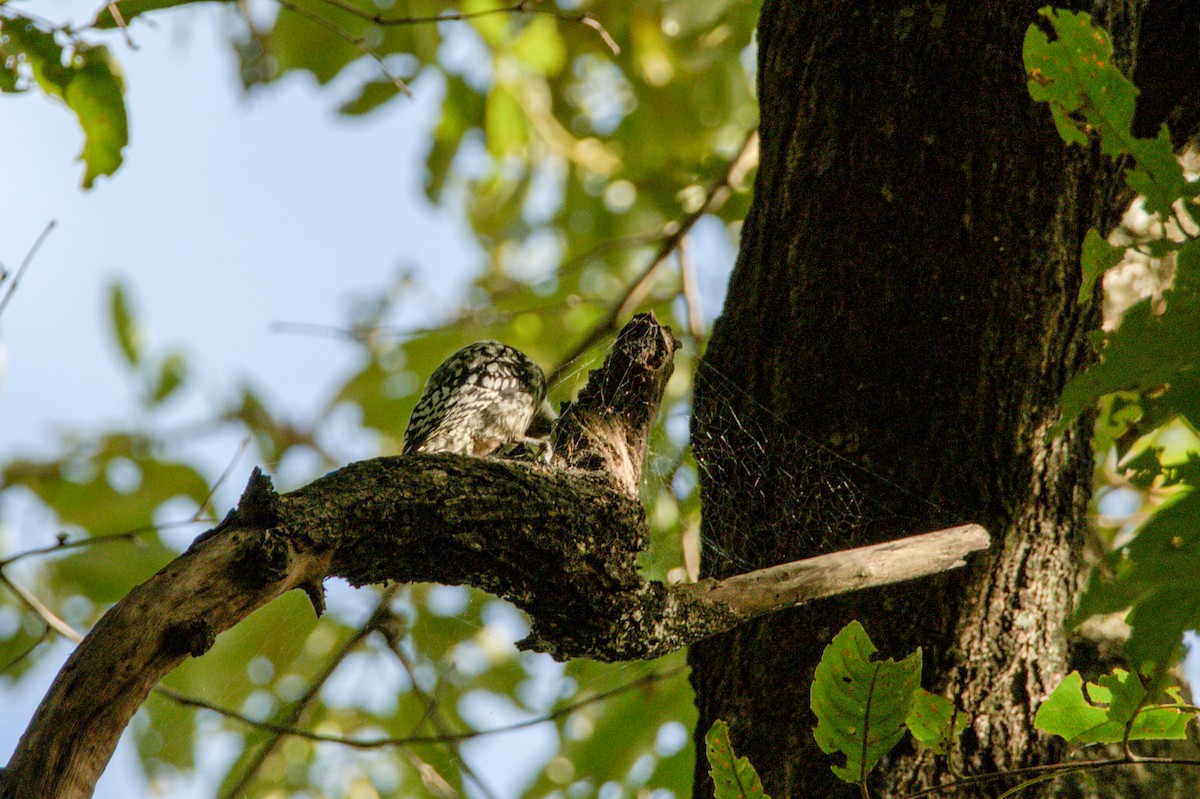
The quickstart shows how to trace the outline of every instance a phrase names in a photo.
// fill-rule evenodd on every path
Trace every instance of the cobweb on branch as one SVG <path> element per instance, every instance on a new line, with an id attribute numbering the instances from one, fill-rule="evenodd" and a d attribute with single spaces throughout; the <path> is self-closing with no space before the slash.
<path id="1" fill-rule="evenodd" d="M 702 361 L 693 379 L 713 411 L 700 440 L 693 440 L 694 461 L 704 487 L 707 518 L 700 527 L 704 575 L 723 576 L 823 553 L 920 533 L 963 522 L 961 517 L 789 425 L 776 413 L 749 397 L 737 383 Z"/>

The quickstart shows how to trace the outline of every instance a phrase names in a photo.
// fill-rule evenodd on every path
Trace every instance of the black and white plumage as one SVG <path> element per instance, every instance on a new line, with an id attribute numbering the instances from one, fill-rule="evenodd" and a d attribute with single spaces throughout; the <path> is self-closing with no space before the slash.
<path id="1" fill-rule="evenodd" d="M 481 456 L 490 455 L 508 444 L 524 440 L 527 431 L 546 394 L 546 380 L 541 368 L 522 352 L 512 347 L 490 340 L 468 345 L 451 355 L 430 376 L 414 409 L 404 436 L 403 453 L 451 453 Z"/>

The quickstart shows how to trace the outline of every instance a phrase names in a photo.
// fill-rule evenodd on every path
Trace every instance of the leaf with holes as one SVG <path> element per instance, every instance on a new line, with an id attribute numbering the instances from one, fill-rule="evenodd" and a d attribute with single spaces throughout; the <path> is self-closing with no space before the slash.
<path id="1" fill-rule="evenodd" d="M 738 757 L 730 740 L 728 726 L 725 721 L 718 719 L 713 724 L 706 736 L 707 757 L 710 765 L 710 772 L 715 788 L 715 799 L 770 799 L 763 791 L 760 779 L 746 756 Z"/>
<path id="2" fill-rule="evenodd" d="M 1143 197 L 1148 211 L 1168 218 L 1172 213 L 1171 206 L 1178 198 L 1195 196 L 1195 187 L 1190 187 L 1176 159 L 1166 126 L 1152 139 L 1138 139 L 1131 131 L 1138 90 L 1114 64 L 1112 44 L 1107 33 L 1093 23 L 1090 15 L 1045 7 L 1038 12 L 1048 19 L 1056 37 L 1053 41 L 1037 24 L 1027 28 L 1023 52 L 1030 96 L 1036 101 L 1048 103 L 1058 132 L 1065 142 L 1086 147 L 1093 134 L 1097 136 L 1102 152 L 1113 157 L 1132 156 L 1136 166 L 1125 171 L 1126 183 Z"/>
<path id="3" fill-rule="evenodd" d="M 967 728 L 968 716 L 958 712 L 952 700 L 918 688 L 914 696 L 914 700 L 905 722 L 908 729 L 919 742 L 939 754 L 946 754 L 951 751 L 959 735 Z"/>
<path id="4" fill-rule="evenodd" d="M 816 671 L 811 691 L 811 708 L 819 720 L 813 736 L 826 754 L 842 754 L 846 765 L 832 765 L 833 773 L 846 782 L 863 784 L 868 773 L 903 737 L 908 717 L 920 684 L 922 658 L 920 648 L 901 661 L 872 659 L 877 650 L 860 624 L 854 620 L 840 631 L 826 648 Z"/>

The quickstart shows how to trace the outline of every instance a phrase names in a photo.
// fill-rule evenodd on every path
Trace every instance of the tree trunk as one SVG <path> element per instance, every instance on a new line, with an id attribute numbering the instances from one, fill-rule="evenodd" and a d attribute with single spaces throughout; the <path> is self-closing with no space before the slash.
<path id="1" fill-rule="evenodd" d="M 1077 592 L 1092 462 L 1086 423 L 1053 441 L 1046 438 L 1062 385 L 1092 357 L 1084 336 L 1097 320 L 1078 304 L 1080 246 L 1088 227 L 1111 225 L 1116 171 L 1096 155 L 1063 145 L 1044 106 L 1033 104 L 1026 91 L 1020 44 L 1042 1 L 915 4 L 766 0 L 758 30 L 762 152 L 757 183 L 728 297 L 697 378 L 693 438 L 704 498 L 704 572 L 716 576 L 973 520 L 993 532 L 993 550 L 969 569 L 901 586 L 875 589 L 760 619 L 691 649 L 699 713 L 698 742 L 717 717 L 729 721 L 737 752 L 749 756 L 773 799 L 850 796 L 856 790 L 837 780 L 813 739 L 808 687 L 823 648 L 842 625 L 857 617 L 885 656 L 902 656 L 919 646 L 925 651 L 924 687 L 950 695 L 973 720 L 962 741 L 967 772 L 1039 764 L 1053 754 L 1032 728 L 1033 711 L 1063 676 L 1069 653 L 1061 627 Z M 898 793 L 934 782 L 938 764 L 901 753 L 876 775 L 883 793 Z M 1112 33 L 1121 63 L 1127 67 L 1139 1 L 1085 4 Z M 713 795 L 701 745 L 695 796 Z"/>

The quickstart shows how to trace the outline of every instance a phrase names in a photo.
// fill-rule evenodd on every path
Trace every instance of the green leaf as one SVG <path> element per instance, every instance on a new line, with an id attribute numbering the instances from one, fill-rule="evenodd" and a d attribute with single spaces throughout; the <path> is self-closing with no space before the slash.
<path id="1" fill-rule="evenodd" d="M 1194 576 L 1200 573 L 1200 494 L 1189 487 L 1177 490 L 1137 532 L 1131 543 L 1108 558 L 1104 567 L 1096 569 L 1070 621 L 1074 627 L 1092 615 L 1116 612 L 1133 607 L 1126 619 L 1132 628 L 1126 651 L 1139 673 L 1161 675 L 1182 651 L 1183 631 L 1200 627 L 1200 586 Z"/>
<path id="2" fill-rule="evenodd" d="M 29 64 L 34 80 L 47 95 L 63 100 L 66 87 L 73 77 L 71 69 L 64 65 L 63 49 L 52 32 L 44 30 L 31 20 L 20 16 L 0 19 L 0 35 L 4 36 L 3 53 L 7 59 L 21 56 Z"/>
<path id="3" fill-rule="evenodd" d="M 402 92 L 393 80 L 380 80 L 365 83 L 360 87 L 358 95 L 342 104 L 339 108 L 339 112 L 346 115 L 355 116 L 366 114 L 397 96 Z"/>
<path id="4" fill-rule="evenodd" d="M 1108 721 L 1108 714 L 1105 709 L 1091 705 L 1083 698 L 1082 689 L 1083 679 L 1076 670 L 1066 676 L 1054 691 L 1040 706 L 1035 717 L 1035 729 L 1064 738 L 1069 742 L 1093 730 L 1098 729 Z"/>
<path id="5" fill-rule="evenodd" d="M 738 757 L 733 748 L 730 738 L 728 726 L 725 721 L 718 719 L 713 724 L 706 736 L 707 758 L 710 765 L 710 774 L 715 786 L 715 799 L 770 799 L 764 794 L 761 782 L 753 766 L 745 756 Z"/>
<path id="6" fill-rule="evenodd" d="M 877 650 L 860 624 L 853 621 L 840 631 L 825 649 L 811 688 L 811 707 L 818 720 L 814 735 L 823 752 L 830 754 L 840 753 L 845 756 L 845 766 L 832 765 L 833 773 L 846 782 L 863 784 L 869 771 L 903 738 L 906 721 L 919 688 L 922 661 L 919 649 L 900 662 L 871 659 Z"/>
<path id="7" fill-rule="evenodd" d="M 1136 165 L 1124 173 L 1128 185 L 1144 197 L 1147 210 L 1165 218 L 1171 215 L 1171 204 L 1179 198 L 1196 196 L 1196 187 L 1188 184 L 1177 161 L 1165 125 L 1155 139 L 1139 139 L 1133 136 L 1131 129 L 1138 90 L 1114 64 L 1112 47 L 1108 34 L 1093 24 L 1091 15 L 1044 7 L 1038 13 L 1048 19 L 1057 38 L 1053 41 L 1035 24 L 1026 29 L 1023 52 L 1030 96 L 1036 101 L 1049 103 L 1057 130 L 1065 142 L 1085 146 L 1093 134 L 1098 136 L 1102 152 L 1113 157 L 1132 156 Z"/>
<path id="8" fill-rule="evenodd" d="M 26 90 L 22 83 L 16 60 L 9 57 L 1 44 L 0 47 L 0 92 L 7 93 L 18 93 Z"/>
<path id="9" fill-rule="evenodd" d="M 382 432 L 398 439 L 403 432 L 422 384 L 410 371 L 389 369 L 379 358 L 370 358 L 360 370 L 348 379 L 335 396 L 334 403 L 349 402 L 358 406 L 362 414 L 361 421 L 362 425 Z"/>
<path id="10" fill-rule="evenodd" d="M 1083 745 L 1099 743 L 1118 743 L 1125 740 L 1128 725 L 1130 740 L 1149 740 L 1184 739 L 1191 714 L 1173 707 L 1159 707 L 1139 710 L 1146 696 L 1146 690 L 1137 676 L 1121 669 L 1114 669 L 1112 673 L 1102 676 L 1097 683 L 1086 683 L 1087 697 L 1082 691 L 1083 679 L 1077 671 L 1070 673 L 1040 706 L 1035 717 L 1035 726 L 1038 730 L 1062 737 L 1071 745 Z"/>
<path id="11" fill-rule="evenodd" d="M 1168 416 L 1173 412 L 1197 413 L 1200 409 L 1193 387 L 1200 364 L 1200 306 L 1200 280 L 1193 277 L 1200 274 L 1200 240 L 1189 240 L 1178 251 L 1176 280 L 1173 287 L 1164 292 L 1165 310 L 1159 313 L 1150 299 L 1143 300 L 1126 311 L 1118 328 L 1107 333 L 1099 362 L 1067 384 L 1061 397 L 1062 417 L 1052 430 L 1052 435 L 1059 434 L 1082 413 L 1090 409 L 1099 398 L 1114 391 L 1129 390 L 1154 396 L 1155 415 Z"/>
<path id="12" fill-rule="evenodd" d="M 168 765 L 179 772 L 195 768 L 194 756 L 196 740 L 195 709 L 180 704 L 163 696 L 152 693 L 139 711 L 139 720 L 132 725 L 139 755 L 148 773 L 154 775 Z"/>
<path id="13" fill-rule="evenodd" d="M 931 693 L 918 688 L 915 694 L 913 703 L 905 721 L 907 728 L 921 744 L 940 754 L 946 754 L 951 751 L 958 737 L 967 727 L 969 720 L 966 714 L 958 713 L 953 702 L 949 698 Z"/>
<path id="14" fill-rule="evenodd" d="M 252 435 L 261 457 L 268 462 L 277 461 L 295 442 L 292 430 L 284 423 L 276 419 L 268 408 L 250 388 L 244 386 L 241 390 L 241 404 L 229 415 L 245 424 Z"/>
<path id="15" fill-rule="evenodd" d="M 88 45 L 75 39 L 73 54 L 68 54 L 59 43 L 54 32 L 45 30 L 27 18 L 16 16 L 0 20 L 0 61 L 5 61 L 8 75 L 3 81 L 5 90 L 19 89 L 15 62 L 26 62 L 36 83 L 47 95 L 63 101 L 75 113 L 84 134 L 84 145 L 79 157 L 85 164 L 84 188 L 90 188 L 98 175 L 110 175 L 121 165 L 123 148 L 128 144 L 128 135 L 123 83 L 116 64 L 105 47 Z"/>
<path id="16" fill-rule="evenodd" d="M 156 404 L 164 402 L 182 385 L 187 373 L 187 361 L 181 353 L 171 353 L 161 363 L 157 377 L 151 391 L 152 402 Z"/>
<path id="17" fill-rule="evenodd" d="M 528 127 L 524 113 L 513 92 L 506 86 L 495 86 L 488 95 L 486 101 L 486 120 L 485 127 L 488 150 L 495 157 L 500 158 L 524 146 L 529 138 Z"/>
<path id="18" fill-rule="evenodd" d="M 117 65 L 104 46 L 82 49 L 77 56 L 81 63 L 65 91 L 66 104 L 76 113 L 85 136 L 85 142 L 79 157 L 86 165 L 83 188 L 91 188 L 99 175 L 112 175 L 123 162 L 123 149 L 128 143 L 128 129 L 124 97 L 124 85 Z"/>
<path id="19" fill-rule="evenodd" d="M 1120 263 L 1125 256 L 1125 249 L 1110 244 L 1093 228 L 1088 231 L 1083 244 L 1081 257 L 1082 279 L 1078 300 L 1082 305 L 1090 303 L 1096 281 L 1107 271 Z"/>
<path id="20" fill-rule="evenodd" d="M 485 97 L 457 76 L 446 75 L 446 92 L 442 108 L 442 115 L 435 130 L 434 140 L 426 161 L 428 171 L 427 192 L 431 200 L 439 201 L 455 156 L 458 152 L 464 136 L 470 129 L 482 127 L 485 113 Z"/>
<path id="21" fill-rule="evenodd" d="M 1135 158 L 1136 164 L 1133 168 L 1127 169 L 1124 174 L 1127 185 L 1142 197 L 1146 210 L 1165 219 L 1173 216 L 1173 205 L 1176 200 L 1185 197 L 1190 198 L 1196 196 L 1196 185 L 1187 181 L 1178 162 L 1167 125 L 1163 125 L 1155 139 L 1132 139 L 1133 144 L 1129 148 L 1129 153 Z"/>
<path id="22" fill-rule="evenodd" d="M 565 65 L 567 56 L 566 46 L 559 32 L 555 19 L 548 15 L 536 15 L 513 41 L 509 47 L 509 52 L 523 64 L 534 69 L 544 75 L 554 75 L 560 73 Z"/>
<path id="23" fill-rule="evenodd" d="M 140 362 L 143 336 L 138 324 L 130 308 L 124 287 L 118 283 L 113 283 L 109 289 L 112 324 L 119 348 L 129 365 L 136 367 Z"/>

